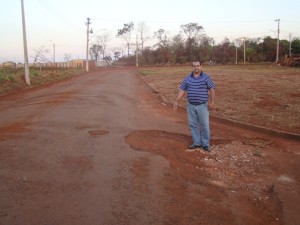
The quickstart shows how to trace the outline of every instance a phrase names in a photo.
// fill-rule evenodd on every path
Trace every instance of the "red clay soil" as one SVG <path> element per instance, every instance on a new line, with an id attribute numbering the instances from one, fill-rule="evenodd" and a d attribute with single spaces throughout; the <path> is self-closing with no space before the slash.
<path id="1" fill-rule="evenodd" d="M 187 126 L 185 109 L 180 108 L 175 112 L 170 104 L 162 102 L 159 94 L 154 92 L 137 74 L 135 69 L 110 69 L 79 76 L 42 88 L 32 90 L 0 98 L 0 225 L 20 224 L 24 225 L 45 224 L 75 224 L 136 225 L 147 224 L 160 225 L 174 224 L 191 225 L 195 224 L 216 225 L 222 224 L 277 225 L 297 225 L 300 220 L 300 174 L 299 165 L 300 159 L 299 136 L 292 135 L 251 127 L 212 117 L 211 121 L 212 149 L 211 153 L 206 153 L 202 150 L 188 151 L 187 147 L 191 142 L 191 136 Z"/>

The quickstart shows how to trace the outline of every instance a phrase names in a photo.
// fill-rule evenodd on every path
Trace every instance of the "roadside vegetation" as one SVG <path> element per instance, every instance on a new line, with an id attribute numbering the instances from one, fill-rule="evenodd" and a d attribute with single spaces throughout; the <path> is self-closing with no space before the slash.
<path id="1" fill-rule="evenodd" d="M 229 66 L 204 66 L 203 70 L 211 76 L 216 84 L 216 109 L 210 113 L 215 116 L 274 129 L 284 131 L 296 133 L 300 134 L 300 72 L 299 68 L 282 67 L 272 64 L 268 65 L 257 65 L 237 66 L 233 65 Z M 139 72 L 142 78 L 159 93 L 160 93 L 164 100 L 172 104 L 178 93 L 178 88 L 182 80 L 193 68 L 189 66 L 178 66 L 173 67 L 155 67 L 141 68 Z M 182 107 L 186 107 L 186 99 L 178 103 Z"/>
<path id="2" fill-rule="evenodd" d="M 139 65 L 182 65 L 190 62 L 196 59 L 200 59 L 202 63 L 219 64 L 252 63 L 272 63 L 276 62 L 282 65 L 291 63 L 285 59 L 294 55 L 300 55 L 300 37 L 294 37 L 289 40 L 283 39 L 279 39 L 278 54 L 278 61 L 277 58 L 277 39 L 270 36 L 265 36 L 253 38 L 245 37 L 230 38 L 226 37 L 219 43 L 216 43 L 215 39 L 205 34 L 205 28 L 197 23 L 181 24 L 179 34 L 171 35 L 169 31 L 163 28 L 150 32 L 149 27 L 145 24 L 138 24 L 138 36 L 140 37 L 138 41 L 139 61 Z M 135 54 L 136 46 L 132 47 L 131 39 L 130 38 L 133 32 L 134 24 L 132 23 L 124 24 L 123 28 L 119 30 L 118 37 L 123 38 L 127 46 L 127 51 L 125 55 L 120 49 L 114 49 L 114 58 L 119 60 L 124 63 L 135 65 Z M 152 46 L 147 46 L 149 39 L 154 43 Z M 300 66 L 300 62 L 296 66 Z"/>
<path id="3" fill-rule="evenodd" d="M 68 78 L 85 72 L 81 69 L 67 69 L 45 70 L 41 70 L 37 68 L 33 69 L 30 69 L 30 81 L 31 85 L 29 86 L 25 83 L 24 78 L 24 70 L 22 69 L 5 68 L 0 68 L 0 97 L 8 94 L 15 93 L 21 90 L 29 89 L 35 87 L 45 84 L 50 83 Z"/>

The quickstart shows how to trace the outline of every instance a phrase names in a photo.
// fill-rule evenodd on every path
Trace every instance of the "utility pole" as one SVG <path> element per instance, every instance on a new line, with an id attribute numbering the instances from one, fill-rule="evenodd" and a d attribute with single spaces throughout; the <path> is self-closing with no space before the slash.
<path id="1" fill-rule="evenodd" d="M 90 18 L 87 18 L 87 23 L 86 21 L 87 29 L 87 36 L 86 51 L 86 72 L 90 71 L 89 70 L 88 54 L 89 42 L 89 35 L 90 31 L 89 28 L 90 22 Z"/>
<path id="2" fill-rule="evenodd" d="M 136 35 L 136 67 L 138 67 L 138 35 Z"/>
<path id="3" fill-rule="evenodd" d="M 244 49 L 244 65 L 246 61 L 245 47 L 245 37 L 243 37 L 243 43 L 244 47 L 243 45 Z"/>
<path id="4" fill-rule="evenodd" d="M 24 5 L 23 0 L 21 0 L 22 19 L 23 36 L 24 55 L 24 59 L 25 75 L 25 80 L 28 86 L 29 85 L 30 85 L 29 67 L 28 58 L 27 44 L 26 33 L 25 15 L 24 9 Z"/>
<path id="5" fill-rule="evenodd" d="M 279 57 L 279 34 L 280 32 L 279 27 L 280 23 L 280 19 L 276 19 L 278 20 L 275 20 L 275 22 L 278 22 L 277 37 L 277 44 L 276 59 L 276 63 L 278 63 Z"/>
<path id="6" fill-rule="evenodd" d="M 52 62 L 55 63 L 55 43 L 51 40 L 49 41 L 54 44 L 52 44 L 53 51 L 52 55 L 53 53 L 53 57 Z"/>
<path id="7" fill-rule="evenodd" d="M 237 66 L 237 47 L 235 43 L 236 52 L 235 63 Z"/>
<path id="8" fill-rule="evenodd" d="M 235 48 L 235 63 L 237 66 L 238 62 L 238 58 L 237 60 L 238 54 L 238 50 L 237 52 L 238 46 L 239 44 L 240 46 L 240 42 L 239 39 L 237 39 L 233 40 L 233 41 Z"/>
<path id="9" fill-rule="evenodd" d="M 291 57 L 291 50 L 292 36 L 290 32 L 289 37 L 289 57 Z"/>
<path id="10" fill-rule="evenodd" d="M 55 43 L 53 43 L 53 61 L 55 64 Z"/>

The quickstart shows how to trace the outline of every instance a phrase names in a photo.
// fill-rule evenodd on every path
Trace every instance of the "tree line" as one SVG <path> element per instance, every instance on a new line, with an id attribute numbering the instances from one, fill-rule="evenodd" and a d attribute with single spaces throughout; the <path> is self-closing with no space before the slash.
<path id="1" fill-rule="evenodd" d="M 145 23 L 139 23 L 137 29 L 139 64 L 144 65 L 167 64 L 184 64 L 200 58 L 201 62 L 220 63 L 237 63 L 244 62 L 248 63 L 275 62 L 277 49 L 277 38 L 273 38 L 269 36 L 264 37 L 252 38 L 243 37 L 232 40 L 226 37 L 218 44 L 216 44 L 214 38 L 207 36 L 204 31 L 204 27 L 196 23 L 181 24 L 179 33 L 174 36 L 170 36 L 170 33 L 164 29 L 160 29 L 156 31 L 151 35 Z M 135 40 L 132 36 L 134 29 L 134 24 L 131 22 L 126 24 L 125 23 L 123 28 L 119 29 L 116 36 L 123 39 L 126 43 L 127 54 L 122 55 L 120 50 L 117 49 L 113 51 L 115 60 L 123 61 L 134 64 L 135 62 L 135 51 L 137 47 Z M 293 38 L 293 40 L 279 40 L 279 60 L 290 54 L 300 53 L 300 38 Z M 154 38 L 157 41 L 153 46 L 146 46 L 147 41 Z"/>

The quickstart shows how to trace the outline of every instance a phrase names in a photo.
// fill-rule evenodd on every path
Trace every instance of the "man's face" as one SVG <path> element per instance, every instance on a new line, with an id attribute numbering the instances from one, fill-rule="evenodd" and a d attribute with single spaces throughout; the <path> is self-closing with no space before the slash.
<path id="1" fill-rule="evenodd" d="M 193 62 L 193 72 L 198 73 L 201 71 L 201 67 L 200 62 Z"/>

